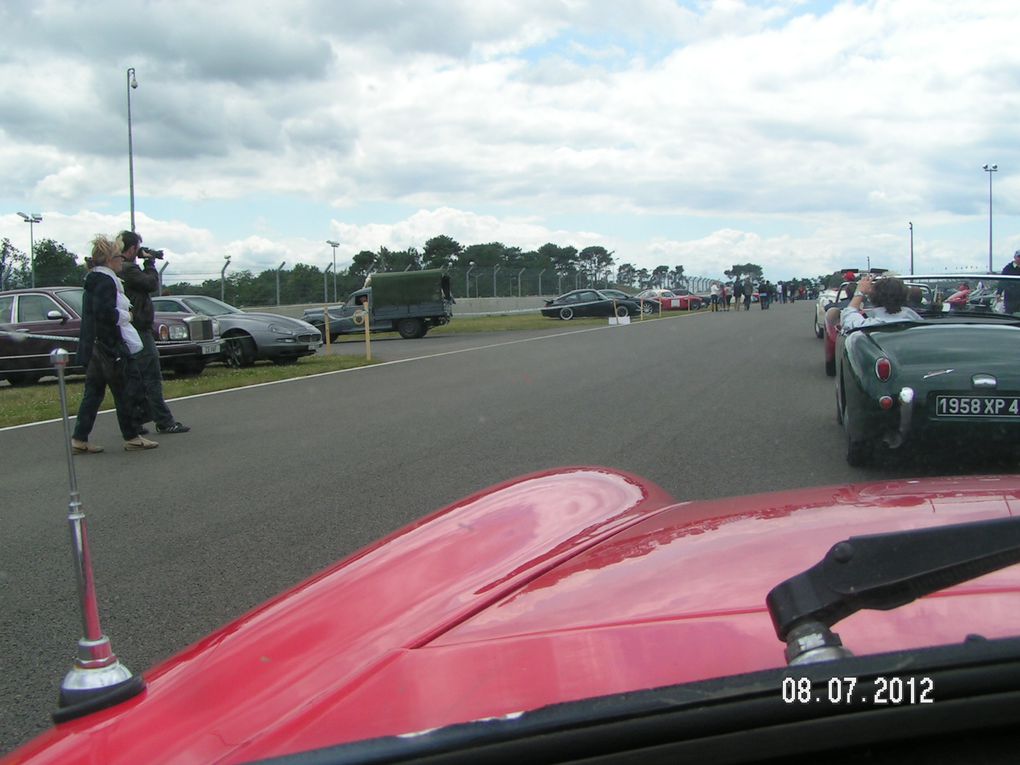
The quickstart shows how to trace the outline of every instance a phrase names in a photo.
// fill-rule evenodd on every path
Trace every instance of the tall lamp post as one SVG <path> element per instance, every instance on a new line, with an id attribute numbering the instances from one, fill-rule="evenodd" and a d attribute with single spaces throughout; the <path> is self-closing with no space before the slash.
<path id="1" fill-rule="evenodd" d="M 31 287 L 35 288 L 34 252 L 34 224 L 42 221 L 42 215 L 37 213 L 27 214 L 21 212 L 16 213 L 26 222 L 30 224 L 30 257 Z"/>
<path id="2" fill-rule="evenodd" d="M 327 281 L 329 272 L 332 267 L 333 269 L 333 264 L 329 264 L 324 271 L 324 297 L 323 302 L 324 304 L 328 303 L 328 290 Z"/>
<path id="3" fill-rule="evenodd" d="M 466 297 L 470 297 L 470 278 L 471 274 L 475 267 L 475 261 L 469 261 L 469 267 L 466 273 Z"/>
<path id="4" fill-rule="evenodd" d="M 913 228 L 913 222 L 908 222 L 910 237 L 910 274 L 913 275 L 914 273 L 914 251 Z"/>
<path id="5" fill-rule="evenodd" d="M 130 221 L 131 231 L 135 232 L 135 209 L 134 186 L 133 159 L 133 144 L 131 110 L 131 89 L 137 89 L 138 85 L 135 73 L 135 69 L 132 67 L 127 69 L 127 93 L 129 156 L 129 183 L 130 205 Z"/>
<path id="6" fill-rule="evenodd" d="M 231 259 L 229 255 L 224 255 L 225 262 L 223 267 L 221 271 L 221 301 L 225 301 L 225 272 L 230 263 Z"/>
<path id="7" fill-rule="evenodd" d="M 998 170 L 997 164 L 985 164 L 982 169 L 988 173 L 989 185 L 989 263 L 988 265 L 989 273 L 993 273 L 993 251 L 992 228 L 992 174 Z"/>
<path id="8" fill-rule="evenodd" d="M 285 261 L 280 263 L 280 265 L 276 271 L 276 303 L 278 307 L 280 304 L 280 273 L 285 265 Z"/>
<path id="9" fill-rule="evenodd" d="M 333 257 L 333 283 L 334 289 L 333 293 L 334 303 L 337 303 L 337 292 L 336 269 L 336 249 L 340 243 L 334 240 L 327 240 L 326 243 L 332 247 Z"/>

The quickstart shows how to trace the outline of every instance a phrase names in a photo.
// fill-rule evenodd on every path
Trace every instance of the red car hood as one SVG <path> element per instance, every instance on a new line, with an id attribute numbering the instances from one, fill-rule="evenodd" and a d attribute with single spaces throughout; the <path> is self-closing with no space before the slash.
<path id="1" fill-rule="evenodd" d="M 39 763 L 240 762 L 383 735 L 411 733 L 479 718 L 510 715 L 546 704 L 784 666 L 783 651 L 764 606 L 766 593 L 779 582 L 815 564 L 832 544 L 849 536 L 1009 516 L 1020 507 L 1020 477 L 931 479 L 805 490 L 719 501 L 677 504 L 657 487 L 627 474 L 596 468 L 573 468 L 525 477 L 466 499 L 364 550 L 210 636 L 146 674 L 147 691 L 129 702 L 59 726 L 13 754 L 10 761 Z M 846 646 L 858 654 L 956 642 L 975 632 L 991 638 L 1020 634 L 1020 567 L 1013 567 L 936 594 L 891 612 L 860 612 L 837 625 Z"/>

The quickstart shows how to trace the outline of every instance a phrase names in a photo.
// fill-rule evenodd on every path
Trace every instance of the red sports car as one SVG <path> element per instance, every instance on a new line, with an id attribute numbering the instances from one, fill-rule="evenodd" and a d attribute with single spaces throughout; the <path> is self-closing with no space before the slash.
<path id="1" fill-rule="evenodd" d="M 653 483 L 606 468 L 574 467 L 525 476 L 470 496 L 366 548 L 200 641 L 104 698 L 102 694 L 60 711 L 57 726 L 4 759 L 3 763 L 116 763 L 389 762 L 429 757 L 429 762 L 689 761 L 722 762 L 872 759 L 867 752 L 977 761 L 998 750 L 1015 757 L 1020 703 L 1020 567 L 1020 475 L 937 478 L 818 488 L 713 501 L 678 502 Z"/>
<path id="2" fill-rule="evenodd" d="M 702 300 L 699 296 L 691 294 L 682 295 L 666 289 L 648 289 L 639 293 L 632 299 L 639 300 L 654 300 L 659 303 L 662 311 L 675 310 L 688 310 L 697 309 L 702 306 Z"/>

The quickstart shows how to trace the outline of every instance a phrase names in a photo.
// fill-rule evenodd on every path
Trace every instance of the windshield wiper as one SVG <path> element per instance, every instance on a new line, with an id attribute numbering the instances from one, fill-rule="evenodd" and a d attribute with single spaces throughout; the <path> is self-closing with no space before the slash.
<path id="1" fill-rule="evenodd" d="M 1007 518 L 892 533 L 851 537 L 834 545 L 819 563 L 772 588 L 766 600 L 777 636 L 787 644 L 786 657 L 790 665 L 841 658 L 853 655 L 843 646 L 840 637 L 827 628 L 861 609 L 892 610 L 923 596 L 1020 562 L 1020 518 Z"/>

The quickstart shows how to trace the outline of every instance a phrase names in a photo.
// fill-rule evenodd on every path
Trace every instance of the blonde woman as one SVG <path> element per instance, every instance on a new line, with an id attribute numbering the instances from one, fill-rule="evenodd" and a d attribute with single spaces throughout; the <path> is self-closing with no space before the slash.
<path id="1" fill-rule="evenodd" d="M 130 321 L 130 303 L 124 294 L 123 286 L 117 274 L 122 268 L 123 256 L 109 238 L 99 234 L 92 242 L 92 268 L 85 280 L 78 354 L 78 364 L 86 369 L 84 392 L 71 442 L 74 454 L 90 454 L 102 452 L 104 448 L 88 441 L 108 384 L 113 394 L 118 422 L 127 452 L 157 448 L 158 443 L 142 438 L 135 413 L 140 381 L 134 357 L 142 351 L 142 341 Z"/>

